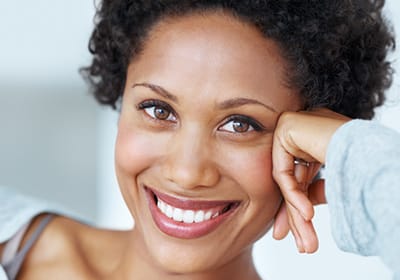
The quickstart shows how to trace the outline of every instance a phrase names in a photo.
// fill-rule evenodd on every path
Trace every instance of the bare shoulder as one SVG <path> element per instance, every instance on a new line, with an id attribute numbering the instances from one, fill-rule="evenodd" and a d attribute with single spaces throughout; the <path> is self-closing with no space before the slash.
<path id="1" fill-rule="evenodd" d="M 116 232 L 95 228 L 66 217 L 56 216 L 50 222 L 37 240 L 25 259 L 25 260 L 18 279 L 96 279 L 100 272 L 96 264 L 104 258 L 108 256 L 107 250 L 115 251 L 119 248 L 109 244 L 118 244 L 120 239 L 124 236 L 123 232 Z M 40 216 L 34 220 L 23 241 L 27 241 L 37 227 L 44 216 Z M 111 238 L 116 242 L 104 242 Z"/>

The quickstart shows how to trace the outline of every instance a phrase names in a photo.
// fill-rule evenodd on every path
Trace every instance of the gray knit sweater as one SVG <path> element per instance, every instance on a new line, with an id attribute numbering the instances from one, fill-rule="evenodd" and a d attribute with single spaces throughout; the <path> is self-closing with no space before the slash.
<path id="1" fill-rule="evenodd" d="M 388 267 L 394 272 L 396 280 L 400 280 L 400 134 L 371 121 L 353 120 L 340 128 L 334 135 L 328 147 L 326 167 L 326 193 L 331 219 L 333 235 L 338 247 L 344 251 L 370 256 L 379 256 Z"/>

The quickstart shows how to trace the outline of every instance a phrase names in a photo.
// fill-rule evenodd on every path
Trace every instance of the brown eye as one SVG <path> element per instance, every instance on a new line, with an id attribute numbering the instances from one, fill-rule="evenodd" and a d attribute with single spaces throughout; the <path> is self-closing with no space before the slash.
<path id="1" fill-rule="evenodd" d="M 170 111 L 165 108 L 159 107 L 154 107 L 154 111 L 153 113 L 155 117 L 156 118 L 162 120 L 167 120 L 171 113 Z"/>
<path id="2" fill-rule="evenodd" d="M 232 122 L 232 127 L 235 132 L 244 133 L 242 132 L 247 132 L 249 130 L 250 126 L 248 123 L 237 120 Z"/>
<path id="3" fill-rule="evenodd" d="M 261 124 L 252 118 L 247 116 L 241 115 L 231 115 L 227 120 L 219 129 L 219 130 L 228 132 L 233 133 L 238 133 L 240 134 L 249 132 L 254 131 L 261 132 L 259 131 L 264 131 L 265 129 Z"/>
<path id="4" fill-rule="evenodd" d="M 174 111 L 171 106 L 164 102 L 159 100 L 146 100 L 137 105 L 138 110 L 143 110 L 147 115 L 153 119 L 161 121 L 170 121 L 174 122 L 177 121 L 176 115 Z"/>

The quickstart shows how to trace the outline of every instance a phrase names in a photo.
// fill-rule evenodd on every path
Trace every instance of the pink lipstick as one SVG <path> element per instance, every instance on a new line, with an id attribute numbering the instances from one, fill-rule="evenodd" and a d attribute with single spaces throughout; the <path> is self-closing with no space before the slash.
<path id="1" fill-rule="evenodd" d="M 182 199 L 165 194 L 146 187 L 145 189 L 151 214 L 155 223 L 160 230 L 166 234 L 174 237 L 186 239 L 198 238 L 208 234 L 213 231 L 235 212 L 241 202 L 237 201 L 210 201 L 200 200 Z"/>

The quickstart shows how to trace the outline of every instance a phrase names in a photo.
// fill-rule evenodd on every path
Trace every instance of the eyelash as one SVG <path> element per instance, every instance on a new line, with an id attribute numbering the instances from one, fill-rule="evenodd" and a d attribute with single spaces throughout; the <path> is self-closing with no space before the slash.
<path id="1" fill-rule="evenodd" d="M 167 111 L 171 114 L 176 118 L 177 115 L 173 109 L 170 105 L 162 101 L 158 100 L 145 100 L 137 105 L 137 109 L 140 110 L 145 110 L 153 107 L 155 108 L 159 108 L 163 109 Z M 155 118 L 151 116 L 149 116 L 152 120 L 160 122 L 166 121 L 170 121 L 171 120 L 166 120 Z M 145 113 L 148 115 L 149 115 L 146 111 Z"/>
<path id="2" fill-rule="evenodd" d="M 218 129 L 219 131 L 221 127 L 223 127 L 229 123 L 234 121 L 238 122 L 247 123 L 253 130 L 242 132 L 235 132 L 238 134 L 248 133 L 253 131 L 258 132 L 262 132 L 266 130 L 266 128 L 258 122 L 252 118 L 247 116 L 241 115 L 230 115 L 226 120 Z M 137 105 L 137 110 L 145 110 L 153 107 L 157 107 L 166 110 L 176 118 L 177 118 L 177 115 L 173 108 L 168 104 L 162 101 L 158 100 L 145 100 Z M 149 116 L 153 121 L 162 122 L 173 122 L 170 120 L 164 120 L 156 118 Z M 145 114 L 149 115 L 146 111 Z M 229 133 L 234 133 L 233 131 Z"/>
<path id="3" fill-rule="evenodd" d="M 224 124 L 219 127 L 222 127 L 231 122 L 237 121 L 238 122 L 246 123 L 253 128 L 254 131 L 259 132 L 265 131 L 265 127 L 258 122 L 256 121 L 252 118 L 247 116 L 241 115 L 232 115 L 228 117 L 228 118 L 224 123 Z M 251 132 L 251 130 L 249 131 L 245 131 L 247 132 Z M 236 132 L 239 133 L 241 132 Z"/>

